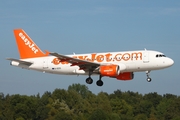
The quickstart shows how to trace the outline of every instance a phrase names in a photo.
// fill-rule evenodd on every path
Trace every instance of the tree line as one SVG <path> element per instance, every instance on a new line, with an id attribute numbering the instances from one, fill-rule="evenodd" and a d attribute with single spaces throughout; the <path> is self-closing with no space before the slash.
<path id="1" fill-rule="evenodd" d="M 47 91 L 41 96 L 39 94 L 31 96 L 15 94 L 16 95 L 4 95 L 2 92 L 0 95 L 0 120 L 180 120 L 180 96 L 169 94 L 160 95 L 155 92 L 146 94 L 143 95 L 137 92 L 128 91 L 124 92 L 117 90 L 110 94 L 105 92 L 101 92 L 97 94 L 93 94 L 88 88 L 87 86 L 79 84 L 71 84 L 67 90 L 63 89 L 55 89 L 52 93 Z"/>

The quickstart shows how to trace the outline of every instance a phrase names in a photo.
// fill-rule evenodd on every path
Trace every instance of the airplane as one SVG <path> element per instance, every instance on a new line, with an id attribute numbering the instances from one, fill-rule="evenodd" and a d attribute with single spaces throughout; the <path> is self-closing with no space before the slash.
<path id="1" fill-rule="evenodd" d="M 146 72 L 148 82 L 151 82 L 150 71 L 163 69 L 171 66 L 175 63 L 171 58 L 167 57 L 162 53 L 157 51 L 149 50 L 144 49 L 144 50 L 129 51 L 115 52 L 93 53 L 85 54 L 81 54 L 65 55 L 54 52 L 50 52 L 46 51 L 44 53 L 26 33 L 23 29 L 15 29 L 14 32 L 15 37 L 20 56 L 20 59 L 8 58 L 6 59 L 12 61 L 9 63 L 13 66 L 16 66 L 22 68 L 39 71 L 45 73 L 59 74 L 70 75 L 87 75 L 86 84 L 92 84 L 93 82 L 91 75 L 99 75 L 99 79 L 96 83 L 98 87 L 103 85 L 102 77 L 106 77 L 115 78 L 118 80 L 122 80 L 126 81 L 134 79 L 134 72 Z"/>

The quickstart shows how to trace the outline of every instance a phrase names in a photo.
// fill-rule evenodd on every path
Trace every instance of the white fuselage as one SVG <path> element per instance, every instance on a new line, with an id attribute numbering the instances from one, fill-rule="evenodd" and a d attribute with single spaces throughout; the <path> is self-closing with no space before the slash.
<path id="1" fill-rule="evenodd" d="M 120 72 L 131 72 L 148 71 L 161 69 L 166 68 L 170 66 L 174 63 L 173 60 L 165 56 L 163 53 L 155 51 L 143 50 L 139 50 L 141 51 L 135 51 L 115 52 L 98 53 L 86 54 L 82 54 L 66 55 L 71 57 L 89 61 L 99 63 L 103 65 L 104 64 L 114 64 L 122 66 L 120 69 Z M 12 61 L 11 64 L 12 65 L 24 68 L 29 69 L 40 71 L 48 73 L 59 74 L 78 75 L 87 75 L 88 73 L 83 70 L 79 70 L 79 66 L 74 65 L 72 66 L 71 64 L 64 61 L 60 61 L 56 60 L 56 57 L 52 56 L 48 56 L 44 57 L 41 57 L 25 59 L 22 59 L 23 61 L 32 62 L 33 64 L 29 66 L 23 65 L 15 61 Z"/>

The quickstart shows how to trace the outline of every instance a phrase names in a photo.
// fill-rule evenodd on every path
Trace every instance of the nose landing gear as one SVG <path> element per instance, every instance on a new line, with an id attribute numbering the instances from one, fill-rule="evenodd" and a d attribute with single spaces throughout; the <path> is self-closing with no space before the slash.
<path id="1" fill-rule="evenodd" d="M 147 81 L 150 82 L 151 82 L 151 78 L 147 78 Z"/>
<path id="2" fill-rule="evenodd" d="M 148 76 L 150 76 L 150 71 L 146 71 L 147 79 L 148 82 L 151 82 L 152 79 Z"/>

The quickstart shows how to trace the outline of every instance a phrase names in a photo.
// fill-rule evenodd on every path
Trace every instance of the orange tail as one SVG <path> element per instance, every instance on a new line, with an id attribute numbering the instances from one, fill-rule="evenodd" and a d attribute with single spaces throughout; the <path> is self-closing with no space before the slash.
<path id="1" fill-rule="evenodd" d="M 47 56 L 47 55 L 43 53 L 40 49 L 33 41 L 25 32 L 24 30 L 20 29 L 15 29 L 14 32 L 15 37 L 18 48 L 20 55 L 20 57 L 21 59 L 30 58 L 40 57 Z"/>

